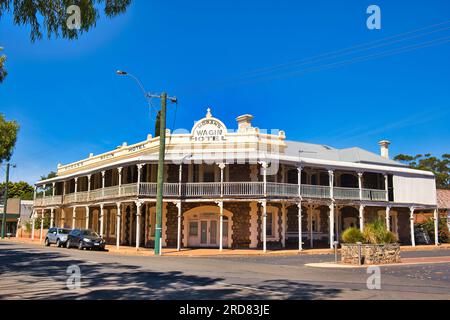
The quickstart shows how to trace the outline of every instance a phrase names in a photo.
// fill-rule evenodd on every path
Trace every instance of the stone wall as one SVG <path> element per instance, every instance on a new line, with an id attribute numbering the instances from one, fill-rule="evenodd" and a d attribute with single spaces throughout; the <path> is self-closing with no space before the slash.
<path id="1" fill-rule="evenodd" d="M 361 247 L 361 252 L 362 264 L 372 265 L 373 264 L 381 264 L 400 263 L 400 247 L 398 244 L 376 245 L 363 244 Z M 342 244 L 341 251 L 341 261 L 342 263 L 358 265 L 359 253 L 358 245 L 354 244 Z"/>
<path id="2" fill-rule="evenodd" d="M 250 164 L 235 164 L 229 166 L 229 181 L 234 182 L 249 181 L 251 180 L 250 175 L 251 175 L 251 171 Z"/>
<path id="3" fill-rule="evenodd" d="M 250 209 L 250 203 L 230 202 L 224 202 L 224 209 L 231 211 L 233 214 L 232 221 L 233 219 L 232 232 L 232 240 L 233 238 L 232 248 L 249 248 L 251 240 L 250 239 Z"/>

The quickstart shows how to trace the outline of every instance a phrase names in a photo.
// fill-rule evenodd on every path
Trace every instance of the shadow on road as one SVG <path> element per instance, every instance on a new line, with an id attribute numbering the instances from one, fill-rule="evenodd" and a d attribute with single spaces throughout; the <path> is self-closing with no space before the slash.
<path id="1" fill-rule="evenodd" d="M 187 274 L 180 271 L 150 271 L 139 266 L 120 263 L 94 263 L 90 261 L 73 257 L 66 253 L 61 252 L 47 252 L 26 247 L 0 246 L 0 299 L 17 298 L 46 299 L 192 299 L 196 300 L 208 299 L 330 299 L 340 293 L 341 289 L 329 289 L 322 286 L 283 280 L 263 281 L 250 287 L 237 284 L 228 284 L 224 278 L 200 276 Z M 67 268 L 72 265 L 78 265 L 81 270 L 81 289 L 69 290 L 66 286 L 66 282 L 69 276 L 66 272 Z"/>

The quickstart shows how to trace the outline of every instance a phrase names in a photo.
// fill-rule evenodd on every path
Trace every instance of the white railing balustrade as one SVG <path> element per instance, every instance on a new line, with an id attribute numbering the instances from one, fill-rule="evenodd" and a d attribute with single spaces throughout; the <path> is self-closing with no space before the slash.
<path id="1" fill-rule="evenodd" d="M 362 190 L 363 196 L 363 200 L 372 201 L 386 201 L 386 191 L 384 190 L 364 189 Z"/>
<path id="2" fill-rule="evenodd" d="M 213 182 L 209 183 L 185 183 L 184 186 L 184 196 L 188 197 L 205 196 L 219 196 L 220 194 L 221 186 L 220 182 Z"/>
<path id="3" fill-rule="evenodd" d="M 342 199 L 359 200 L 360 198 L 359 189 L 357 188 L 337 187 L 334 187 L 334 198 L 337 199 Z"/>
<path id="4" fill-rule="evenodd" d="M 133 184 L 129 184 L 121 185 L 120 190 L 120 196 L 122 197 L 133 196 L 137 195 L 138 187 L 137 183 L 131 183 Z"/>
<path id="5" fill-rule="evenodd" d="M 330 198 L 330 187 L 328 186 L 307 185 L 306 185 L 302 184 L 301 187 L 301 191 L 302 197 L 311 198 Z"/>
<path id="6" fill-rule="evenodd" d="M 246 196 L 259 195 L 263 195 L 264 188 L 262 182 L 223 182 L 224 191 L 224 196 Z M 219 196 L 220 194 L 220 188 L 219 190 Z"/>
<path id="7" fill-rule="evenodd" d="M 298 185 L 296 184 L 276 183 L 269 183 L 271 182 L 267 183 L 267 195 L 273 196 L 290 197 L 294 197 L 298 196 Z"/>

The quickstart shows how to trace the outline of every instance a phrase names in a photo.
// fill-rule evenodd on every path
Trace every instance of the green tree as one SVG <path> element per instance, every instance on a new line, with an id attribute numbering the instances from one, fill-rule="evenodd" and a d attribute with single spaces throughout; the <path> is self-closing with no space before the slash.
<path id="1" fill-rule="evenodd" d="M 20 182 L 9 182 L 8 185 L 8 198 L 19 198 L 23 200 L 33 200 L 33 196 L 34 190 L 33 186 L 29 185 L 28 183 L 23 181 L 18 181 Z M 0 184 L 0 199 L 3 199 L 4 196 L 5 184 L 4 182 Z"/>
<path id="2" fill-rule="evenodd" d="M 9 161 L 11 157 L 17 138 L 17 133 L 19 129 L 19 124 L 15 121 L 6 121 L 3 114 L 0 113 L 0 164 L 4 161 Z"/>
<path id="3" fill-rule="evenodd" d="M 439 189 L 450 189 L 450 154 L 443 154 L 441 158 L 435 157 L 430 154 L 420 154 L 413 156 L 400 154 L 393 158 L 394 160 L 399 161 L 408 165 L 412 168 L 415 169 L 430 171 L 434 173 L 436 178 L 436 187 Z"/>
<path id="4" fill-rule="evenodd" d="M 14 25 L 20 25 L 30 26 L 30 37 L 32 42 L 42 39 L 43 30 L 45 30 L 48 38 L 61 36 L 67 39 L 77 39 L 79 35 L 90 30 L 96 23 L 99 18 L 99 11 L 101 6 L 106 17 L 111 18 L 126 11 L 127 7 L 131 4 L 132 0 L 0 0 L 0 18 L 6 13 L 12 13 Z M 70 5 L 77 5 L 80 9 L 80 22 L 81 24 L 79 29 L 69 29 L 67 25 L 68 19 L 72 16 L 73 12 L 67 12 Z"/>
<path id="5" fill-rule="evenodd" d="M 7 57 L 4 55 L 0 55 L 0 84 L 6 78 L 7 74 L 7 72 L 4 66 L 4 64 L 6 61 Z M 4 48 L 0 47 L 0 51 L 4 50 L 2 49 Z"/>

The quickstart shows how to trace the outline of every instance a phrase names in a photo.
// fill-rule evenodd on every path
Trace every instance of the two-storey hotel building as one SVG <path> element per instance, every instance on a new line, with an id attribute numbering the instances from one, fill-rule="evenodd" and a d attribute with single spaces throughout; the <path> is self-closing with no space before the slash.
<path id="1" fill-rule="evenodd" d="M 278 248 L 294 248 L 299 250 L 321 247 L 333 247 L 334 241 L 339 241 L 342 231 L 351 226 L 363 228 L 364 224 L 375 219 L 383 219 L 390 230 L 397 234 L 400 243 L 414 245 L 414 212 L 428 210 L 436 215 L 436 192 L 434 175 L 426 171 L 414 170 L 388 158 L 389 141 L 380 141 L 381 155 L 376 154 L 357 148 L 338 149 L 324 145 L 305 143 L 287 140 L 285 132 L 280 130 L 267 132 L 252 125 L 252 115 L 237 116 L 237 129 L 229 130 L 222 121 L 213 117 L 209 108 L 206 116 L 195 123 L 190 132 L 174 133 L 167 131 L 165 155 L 162 224 L 162 243 L 164 247 L 184 248 L 189 247 L 237 248 L 260 248 L 264 250 Z M 58 165 L 57 177 L 36 183 L 33 217 L 50 215 L 52 226 L 94 229 L 109 243 L 119 246 L 153 247 L 155 238 L 157 175 L 159 138 L 148 135 L 147 140 L 131 145 L 123 144 L 111 151 L 64 165 Z"/>

